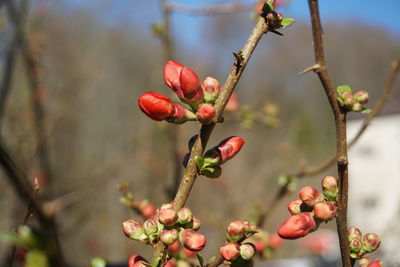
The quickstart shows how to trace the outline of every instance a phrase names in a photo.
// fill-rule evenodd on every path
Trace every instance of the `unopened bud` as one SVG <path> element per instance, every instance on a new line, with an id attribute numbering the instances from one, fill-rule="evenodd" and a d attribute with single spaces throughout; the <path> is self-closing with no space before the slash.
<path id="1" fill-rule="evenodd" d="M 202 87 L 204 94 L 204 99 L 206 103 L 209 103 L 214 104 L 219 94 L 221 87 L 218 81 L 218 80 L 215 79 L 211 77 L 207 77 L 204 81 L 202 85 Z"/>
<path id="2" fill-rule="evenodd" d="M 299 196 L 302 201 L 307 205 L 310 207 L 314 207 L 314 205 L 318 202 L 324 201 L 324 197 L 322 193 L 313 187 L 309 186 L 302 188 L 299 193 Z"/>
<path id="3" fill-rule="evenodd" d="M 166 119 L 169 122 L 180 124 L 185 122 L 189 120 L 196 120 L 196 115 L 192 112 L 184 108 L 182 105 L 173 103 L 172 106 L 172 111 L 170 117 Z"/>
<path id="4" fill-rule="evenodd" d="M 232 261 L 236 259 L 239 256 L 240 252 L 240 247 L 238 243 L 234 242 L 229 242 L 224 245 L 225 246 L 220 247 L 220 253 L 223 258 L 228 261 Z"/>
<path id="5" fill-rule="evenodd" d="M 350 255 L 352 258 L 356 258 L 358 257 L 360 252 L 361 252 L 362 244 L 360 240 L 358 239 L 354 239 L 349 242 L 350 251 Z"/>
<path id="6" fill-rule="evenodd" d="M 352 239 L 357 239 L 361 241 L 362 237 L 362 233 L 358 228 L 354 227 L 349 227 L 348 230 L 348 235 L 349 241 L 354 240 Z"/>
<path id="7" fill-rule="evenodd" d="M 253 223 L 248 220 L 244 220 L 243 222 L 245 229 L 245 235 L 252 235 L 257 232 L 257 226 Z"/>
<path id="8" fill-rule="evenodd" d="M 278 234 L 274 233 L 275 234 L 270 235 L 268 239 L 268 246 L 272 248 L 276 248 L 280 246 L 283 242 L 283 240 Z"/>
<path id="9" fill-rule="evenodd" d="M 362 246 L 362 250 L 367 253 L 370 253 L 374 251 L 379 247 L 381 243 L 380 239 L 378 235 L 374 233 L 367 233 L 363 238 Z"/>
<path id="10" fill-rule="evenodd" d="M 245 226 L 243 222 L 241 221 L 232 221 L 228 226 L 226 231 L 227 233 L 227 240 L 230 241 L 239 241 L 243 236 L 244 238 L 245 230 Z"/>
<path id="11" fill-rule="evenodd" d="M 184 67 L 181 72 L 179 78 L 179 80 L 182 92 L 184 97 L 182 100 L 190 104 L 195 103 L 202 102 L 203 98 L 204 98 L 204 94 L 200 84 L 199 79 L 196 73 L 192 70 L 190 68 Z"/>
<path id="12" fill-rule="evenodd" d="M 161 94 L 149 91 L 139 96 L 138 100 L 138 104 L 140 108 L 146 115 L 152 119 L 157 121 L 161 121 L 166 119 L 170 117 L 173 111 L 173 106 L 169 98 Z"/>
<path id="13" fill-rule="evenodd" d="M 184 207 L 177 212 L 178 220 L 179 223 L 184 224 L 188 223 L 192 221 L 192 212 L 189 208 L 185 207 Z"/>
<path id="14" fill-rule="evenodd" d="M 146 218 L 148 219 L 153 217 L 155 214 L 155 209 L 153 205 L 152 204 L 148 204 L 144 206 L 141 210 L 142 215 Z"/>
<path id="15" fill-rule="evenodd" d="M 196 252 L 202 250 L 206 244 L 206 238 L 202 234 L 191 229 L 184 229 L 182 232 L 182 242 L 185 247 L 186 248 L 192 251 Z"/>
<path id="16" fill-rule="evenodd" d="M 241 257 L 245 260 L 250 260 L 254 255 L 256 251 L 254 245 L 250 243 L 247 243 L 240 245 L 240 253 Z"/>
<path id="17" fill-rule="evenodd" d="M 356 103 L 353 96 L 350 96 L 344 99 L 343 100 L 344 106 L 347 110 L 351 110 L 354 104 Z"/>
<path id="18" fill-rule="evenodd" d="M 215 110 L 213 105 L 211 104 L 200 104 L 198 109 L 196 113 L 196 117 L 199 122 L 203 124 L 207 124 L 211 123 L 215 115 Z"/>
<path id="19" fill-rule="evenodd" d="M 181 246 L 180 247 L 180 243 L 179 240 L 176 240 L 175 242 L 168 246 L 168 251 L 172 253 L 178 252 L 179 251 Z"/>
<path id="20" fill-rule="evenodd" d="M 227 105 L 225 106 L 225 110 L 229 112 L 234 112 L 238 110 L 240 105 L 238 101 L 238 97 L 236 93 L 234 91 L 228 101 Z"/>
<path id="21" fill-rule="evenodd" d="M 193 217 L 192 220 L 192 228 L 193 230 L 197 230 L 200 229 L 201 225 L 201 221 L 199 217 Z"/>
<path id="22" fill-rule="evenodd" d="M 165 265 L 165 267 L 176 267 L 177 265 L 176 266 L 176 261 L 173 257 L 172 259 L 168 260 Z"/>
<path id="23" fill-rule="evenodd" d="M 295 215 L 308 210 L 309 209 L 311 209 L 300 199 L 296 199 L 298 200 L 291 201 L 287 206 L 289 211 L 292 215 Z"/>
<path id="24" fill-rule="evenodd" d="M 287 219 L 278 229 L 278 233 L 281 238 L 286 239 L 297 239 L 305 236 L 312 231 L 316 230 L 316 224 L 312 216 L 312 212 L 305 212 L 294 215 Z"/>
<path id="25" fill-rule="evenodd" d="M 164 204 L 159 211 L 158 215 L 158 219 L 160 223 L 166 226 L 171 226 L 175 224 L 178 218 L 177 213 L 171 204 Z"/>
<path id="26" fill-rule="evenodd" d="M 336 209 L 335 205 L 331 202 L 327 202 L 324 201 L 316 203 L 313 210 L 314 210 L 315 217 L 323 221 L 328 221 L 335 217 L 336 213 Z"/>
<path id="27" fill-rule="evenodd" d="M 147 261 L 142 257 L 141 256 L 136 254 L 132 254 L 129 259 L 128 262 L 128 267 L 146 267 L 147 265 L 146 266 Z"/>
<path id="28" fill-rule="evenodd" d="M 176 240 L 177 242 L 178 236 L 178 231 L 176 229 L 172 229 L 170 230 L 166 230 L 162 231 L 162 232 L 160 236 L 160 240 L 167 246 L 173 244 Z"/>
<path id="29" fill-rule="evenodd" d="M 366 104 L 368 101 L 369 97 L 368 92 L 367 92 L 363 90 L 361 90 L 357 91 L 354 95 L 354 97 L 355 101 L 356 101 L 361 104 Z"/>
<path id="30" fill-rule="evenodd" d="M 144 229 L 146 234 L 149 236 L 156 234 L 158 231 L 158 227 L 157 222 L 153 219 L 147 219 L 143 224 Z"/>
<path id="31" fill-rule="evenodd" d="M 131 219 L 124 222 L 123 221 L 122 227 L 124 234 L 128 237 L 134 240 L 145 242 L 149 239 L 148 238 L 143 227 L 141 223 L 137 221 Z"/>
<path id="32" fill-rule="evenodd" d="M 371 261 L 367 266 L 368 267 L 383 267 L 383 262 L 381 260 L 375 259 Z"/>
<path id="33" fill-rule="evenodd" d="M 328 201 L 335 201 L 339 193 L 339 189 L 338 182 L 337 178 L 336 178 L 332 176 L 327 176 L 322 180 L 322 184 L 323 192 L 324 196 L 326 197 Z"/>
<path id="34" fill-rule="evenodd" d="M 371 261 L 371 259 L 367 257 L 361 257 L 358 261 L 359 267 L 367 267 L 368 265 Z"/>
<path id="35" fill-rule="evenodd" d="M 359 112 L 363 110 L 363 108 L 362 104 L 358 103 L 354 103 L 354 104 L 351 109 L 351 110 L 355 112 Z"/>
<path id="36" fill-rule="evenodd" d="M 221 155 L 221 164 L 234 157 L 241 149 L 245 142 L 241 137 L 236 136 L 232 136 L 225 139 L 218 144 L 217 147 L 218 150 Z"/>

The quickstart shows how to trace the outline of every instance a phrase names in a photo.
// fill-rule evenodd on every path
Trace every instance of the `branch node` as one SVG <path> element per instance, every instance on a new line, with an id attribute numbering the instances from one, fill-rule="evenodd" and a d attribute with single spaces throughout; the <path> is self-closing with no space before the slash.
<path id="1" fill-rule="evenodd" d="M 319 64 L 315 64 L 306 68 L 302 71 L 298 73 L 298 76 L 300 76 L 312 71 L 318 72 L 318 70 L 319 70 L 321 66 Z"/>
<path id="2" fill-rule="evenodd" d="M 236 67 L 236 75 L 238 74 L 240 70 L 243 66 L 243 63 L 244 59 L 242 54 L 242 50 L 238 50 L 237 52 L 233 52 L 233 54 L 235 58 L 234 66 Z"/>

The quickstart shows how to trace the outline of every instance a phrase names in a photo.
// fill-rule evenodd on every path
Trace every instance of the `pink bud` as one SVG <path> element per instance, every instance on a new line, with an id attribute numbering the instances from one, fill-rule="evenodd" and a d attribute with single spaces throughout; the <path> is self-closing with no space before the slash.
<path id="1" fill-rule="evenodd" d="M 186 248 L 183 248 L 183 252 L 186 256 L 186 257 L 190 258 L 196 256 L 197 252 L 192 251 Z"/>
<path id="2" fill-rule="evenodd" d="M 371 261 L 371 259 L 367 257 L 363 256 L 365 257 L 361 257 L 358 261 L 359 267 L 367 267 L 368 265 Z"/>
<path id="3" fill-rule="evenodd" d="M 178 252 L 180 248 L 180 244 L 179 240 L 176 240 L 175 242 L 168 246 L 168 251 L 173 252 L 171 253 Z"/>
<path id="4" fill-rule="evenodd" d="M 230 241 L 238 241 L 242 238 L 244 237 L 245 231 L 245 226 L 243 222 L 241 221 L 232 221 L 228 226 L 226 231 L 227 233 L 227 240 Z"/>
<path id="5" fill-rule="evenodd" d="M 381 243 L 380 239 L 378 235 L 374 233 L 367 233 L 363 238 L 362 246 L 362 250 L 366 252 L 366 253 L 370 253 L 374 251 L 379 247 Z"/>
<path id="6" fill-rule="evenodd" d="M 289 212 L 293 215 L 295 215 L 301 213 L 303 210 L 304 212 L 305 205 L 301 199 L 297 199 L 297 200 L 292 201 L 287 205 Z M 303 205 L 303 209 L 302 207 Z"/>
<path id="7" fill-rule="evenodd" d="M 157 121 L 161 121 L 170 117 L 173 110 L 173 106 L 170 99 L 164 95 L 149 91 L 139 96 L 138 103 L 140 108 L 146 115 L 152 119 Z"/>
<path id="8" fill-rule="evenodd" d="M 207 124 L 211 123 L 215 115 L 215 110 L 213 105 L 211 104 L 200 104 L 198 109 L 196 113 L 197 120 L 201 123 L 203 124 Z"/>
<path id="9" fill-rule="evenodd" d="M 251 259 L 254 255 L 256 251 L 255 246 L 253 244 L 249 243 L 244 243 L 246 244 L 241 244 L 239 250 L 240 248 L 240 254 L 243 259 L 246 260 L 246 261 Z"/>
<path id="10" fill-rule="evenodd" d="M 218 150 L 221 155 L 221 164 L 234 157 L 241 149 L 245 142 L 241 137 L 236 136 L 232 136 L 227 138 L 220 142 L 220 143 L 217 147 Z"/>
<path id="11" fill-rule="evenodd" d="M 353 96 L 349 96 L 343 100 L 344 106 L 347 110 L 351 110 L 354 104 L 356 103 Z"/>
<path id="12" fill-rule="evenodd" d="M 179 80 L 182 92 L 185 100 L 189 102 L 195 102 L 202 101 L 204 97 L 204 94 L 200 84 L 199 79 L 196 73 L 189 68 L 185 67 L 184 67 L 181 72 L 179 78 Z"/>
<path id="13" fill-rule="evenodd" d="M 336 209 L 335 205 L 331 202 L 322 201 L 315 204 L 314 209 L 314 211 L 315 217 L 323 221 L 328 221 L 335 217 L 336 213 Z"/>
<path id="14" fill-rule="evenodd" d="M 363 90 L 361 90 L 357 91 L 354 95 L 354 97 L 355 101 L 356 101 L 361 104 L 366 104 L 368 101 L 369 97 L 368 92 L 367 92 Z"/>
<path id="15" fill-rule="evenodd" d="M 122 223 L 122 229 L 125 235 L 130 238 L 134 240 L 143 241 L 147 241 L 148 238 L 142 225 L 140 222 L 133 220 L 128 220 Z"/>
<path id="16" fill-rule="evenodd" d="M 173 259 L 168 260 L 165 265 L 165 267 L 176 267 L 177 266 L 176 263 L 175 259 L 171 258 Z"/>
<path id="17" fill-rule="evenodd" d="M 310 207 L 314 207 L 314 205 L 318 202 L 324 201 L 324 197 L 322 193 L 313 187 L 309 186 L 302 188 L 299 193 L 299 196 L 302 201 L 307 205 Z"/>
<path id="18" fill-rule="evenodd" d="M 181 63 L 174 61 L 170 61 L 165 64 L 164 69 L 164 79 L 167 86 L 174 90 L 174 92 L 178 95 L 179 99 L 184 97 L 182 91 L 180 87 L 180 83 L 179 78 L 181 72 L 184 67 Z"/>
<path id="19" fill-rule="evenodd" d="M 157 222 L 153 219 L 149 219 L 145 221 L 143 225 L 145 232 L 147 235 L 151 235 L 157 233 L 158 231 L 158 227 Z"/>
<path id="20" fill-rule="evenodd" d="M 144 259 L 144 258 L 139 255 L 135 254 L 132 254 L 129 259 L 128 262 L 128 267 L 144 267 L 147 265 L 143 264 L 148 262 Z"/>
<path id="21" fill-rule="evenodd" d="M 153 205 L 152 204 L 148 204 L 144 206 L 141 210 L 142 215 L 146 218 L 148 219 L 153 217 L 155 214 L 155 209 Z"/>
<path id="22" fill-rule="evenodd" d="M 202 250 L 206 244 L 206 240 L 204 236 L 204 235 L 191 229 L 184 229 L 182 235 L 182 242 L 185 247 L 190 250 L 196 252 Z"/>
<path id="23" fill-rule="evenodd" d="M 304 212 L 296 215 L 292 216 L 283 223 L 282 224 L 278 229 L 278 233 L 281 238 L 288 239 L 297 239 L 305 236 L 312 231 L 316 229 L 316 224 L 312 216 L 312 212 Z"/>
<path id="24" fill-rule="evenodd" d="M 170 226 L 174 225 L 178 218 L 177 214 L 172 205 L 166 204 L 164 204 L 159 211 L 158 215 L 158 219 L 160 223 L 166 226 Z"/>
<path id="25" fill-rule="evenodd" d="M 350 252 L 350 256 L 354 258 L 356 258 L 358 257 L 362 247 L 362 244 L 360 240 L 358 239 L 354 239 L 349 242 Z"/>
<path id="26" fill-rule="evenodd" d="M 270 235 L 268 239 L 268 246 L 272 248 L 276 248 L 282 245 L 283 241 L 283 240 L 278 234 L 274 233 L 275 234 Z"/>
<path id="27" fill-rule="evenodd" d="M 352 239 L 357 239 L 361 241 L 362 237 L 362 233 L 358 228 L 354 227 L 349 227 L 348 230 L 348 235 L 349 241 L 354 240 Z"/>
<path id="28" fill-rule="evenodd" d="M 380 260 L 376 259 L 375 258 L 372 262 L 367 265 L 367 267 L 383 267 L 383 262 Z"/>
<path id="29" fill-rule="evenodd" d="M 339 193 L 338 179 L 332 176 L 327 176 L 322 180 L 322 184 L 323 192 L 324 196 L 329 200 L 327 201 L 335 201 Z"/>
<path id="30" fill-rule="evenodd" d="M 362 111 L 363 107 L 362 104 L 358 103 L 354 103 L 351 109 L 351 110 L 355 112 L 359 112 Z"/>
<path id="31" fill-rule="evenodd" d="M 197 230 L 200 229 L 201 225 L 201 222 L 199 217 L 193 217 L 192 220 L 192 224 L 193 222 L 192 228 L 193 230 Z"/>
<path id="32" fill-rule="evenodd" d="M 215 79 L 211 77 L 207 77 L 204 81 L 202 85 L 202 90 L 203 88 L 205 102 L 213 104 L 216 100 L 219 94 L 221 87 L 218 81 L 218 80 Z"/>
<path id="33" fill-rule="evenodd" d="M 252 235 L 257 232 L 257 226 L 253 223 L 248 220 L 244 220 L 243 222 L 245 229 L 245 234 L 248 235 Z"/>
<path id="34" fill-rule="evenodd" d="M 185 224 L 191 222 L 192 220 L 192 212 L 189 208 L 185 207 L 181 209 L 177 212 L 178 220 L 178 222 L 181 224 Z"/>
<path id="35" fill-rule="evenodd" d="M 160 239 L 164 244 L 168 246 L 168 245 L 172 245 L 176 240 L 177 242 L 178 236 L 178 231 L 176 229 L 172 229 L 170 230 L 166 230 L 162 231 L 161 236 L 160 234 Z"/>
<path id="36" fill-rule="evenodd" d="M 228 261 L 232 261 L 236 259 L 239 256 L 240 252 L 240 247 L 238 243 L 234 242 L 229 242 L 222 246 L 219 251 L 221 255 L 224 259 Z"/>
<path id="37" fill-rule="evenodd" d="M 237 99 L 238 98 L 236 93 L 234 91 L 231 96 L 229 100 L 228 101 L 227 105 L 225 106 L 225 110 L 229 112 L 233 112 L 238 110 L 239 108 L 239 103 Z"/>

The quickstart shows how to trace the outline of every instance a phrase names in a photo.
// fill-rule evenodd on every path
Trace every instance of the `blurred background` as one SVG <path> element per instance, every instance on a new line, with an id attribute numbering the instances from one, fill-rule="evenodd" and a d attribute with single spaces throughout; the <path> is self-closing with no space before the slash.
<path id="1" fill-rule="evenodd" d="M 92 257 L 99 256 L 111 262 L 125 262 L 132 252 L 150 257 L 152 249 L 127 239 L 121 231 L 121 221 L 137 216 L 119 202 L 118 184 L 128 180 L 136 200 L 149 199 L 156 207 L 172 199 L 177 178 L 181 177 L 182 169 L 175 169 L 187 151 L 187 140 L 199 130 L 199 124 L 170 125 L 149 120 L 137 107 L 137 95 L 150 90 L 169 95 L 171 90 L 163 83 L 163 66 L 169 57 L 184 64 L 197 72 L 201 80 L 211 75 L 223 84 L 233 61 L 232 53 L 242 48 L 255 22 L 253 7 L 257 1 L 243 0 L 235 12 L 227 14 L 191 14 L 173 11 L 169 13 L 170 51 L 165 45 L 165 15 L 161 1 L 155 0 L 61 0 L 57 1 L 14 1 L 21 20 L 14 21 L 3 3 L 0 12 L 0 70 L 2 74 L 0 117 L 1 140 L 31 179 L 39 177 L 41 185 L 40 194 L 48 200 L 60 198 L 68 203 L 57 214 L 61 244 L 67 261 L 73 266 L 86 266 Z M 199 176 L 187 204 L 202 219 L 202 231 L 208 242 L 203 254 L 207 256 L 215 255 L 219 246 L 224 242 L 226 225 L 232 220 L 244 219 L 266 209 L 278 192 L 278 176 L 321 164 L 335 153 L 335 133 L 332 115 L 325 95 L 315 74 L 296 75 L 314 62 L 307 1 L 293 0 L 282 2 L 277 11 L 297 21 L 290 27 L 281 31 L 284 37 L 269 33 L 261 40 L 236 89 L 239 108 L 225 114 L 225 123 L 217 125 L 209 143 L 210 147 L 229 135 L 239 135 L 247 141 L 238 157 L 224 165 L 222 178 L 215 180 Z M 370 94 L 369 109 L 373 106 L 381 94 L 390 71 L 390 62 L 400 58 L 400 21 L 396 20 L 400 6 L 400 1 L 343 0 L 339 1 L 320 1 L 321 15 L 324 28 L 328 67 L 336 85 L 347 84 L 355 90 L 367 90 Z M 350 153 L 350 223 L 355 223 L 365 233 L 374 231 L 383 237 L 382 248 L 375 255 L 394 265 L 400 258 L 393 250 L 400 240 L 400 231 L 395 222 L 399 219 L 400 199 L 396 190 L 400 185 L 400 116 L 400 84 L 398 80 L 394 85 L 392 94 L 384 109 Z M 4 174 L 0 173 L 0 232 L 8 232 L 21 221 L 26 205 L 16 194 Z M 285 241 L 272 255 L 273 261 L 259 266 L 279 266 L 275 259 L 309 259 L 322 254 L 326 261 L 335 262 L 338 256 L 336 241 L 329 248 L 315 249 L 297 241 Z M 264 224 L 264 229 L 272 234 L 288 215 L 286 204 L 297 197 L 294 191 L 280 199 Z M 170 0 L 178 6 L 197 8 L 234 1 L 201 0 Z M 335 166 L 315 176 L 299 179 L 297 188 L 307 185 L 318 186 L 324 175 L 337 175 Z M 349 135 L 356 132 L 364 115 L 350 117 Z M 10 250 L 9 242 L 1 242 L 0 255 L 6 260 Z M 27 52 L 18 48 L 18 32 L 24 36 Z M 311 266 L 309 262 L 303 265 L 298 261 L 284 266 Z M 335 230 L 335 222 L 320 227 Z"/>

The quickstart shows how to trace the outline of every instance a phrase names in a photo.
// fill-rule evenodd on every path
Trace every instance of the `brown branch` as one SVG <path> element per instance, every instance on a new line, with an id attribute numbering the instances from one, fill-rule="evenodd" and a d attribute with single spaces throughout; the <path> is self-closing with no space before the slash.
<path id="1" fill-rule="evenodd" d="M 51 263 L 55 266 L 63 267 L 65 264 L 58 237 L 56 223 L 53 216 L 48 216 L 45 212 L 41 201 L 35 196 L 35 192 L 21 168 L 17 166 L 13 158 L 9 154 L 2 143 L 0 143 L 0 163 L 6 173 L 8 178 L 14 189 L 21 199 L 30 204 L 33 211 L 36 216 L 41 227 L 45 235 L 45 239 L 48 243 L 48 247 L 51 248 L 54 255 L 49 254 Z"/>
<path id="2" fill-rule="evenodd" d="M 338 208 L 336 218 L 337 228 L 339 239 L 342 262 L 343 267 L 352 267 L 353 263 L 350 257 L 350 252 L 347 231 L 347 217 L 348 195 L 348 161 L 347 154 L 346 131 L 346 112 L 341 109 L 336 99 L 335 87 L 329 75 L 327 68 L 324 54 L 323 39 L 323 32 L 320 19 L 318 4 L 318 0 L 308 0 L 310 11 L 314 46 L 315 60 L 319 67 L 315 71 L 318 75 L 329 101 L 335 119 L 336 133 L 337 153 L 336 158 L 338 170 L 338 175 L 340 183 L 340 191 L 338 199 Z"/>
<path id="3" fill-rule="evenodd" d="M 268 32 L 268 27 L 264 18 L 259 17 L 246 43 L 240 52 L 241 58 L 241 62 L 236 62 L 232 65 L 231 70 L 215 104 L 215 109 L 216 113 L 213 122 L 207 125 L 203 125 L 200 130 L 200 133 L 193 146 L 188 164 L 174 200 L 174 208 L 177 210 L 181 209 L 187 201 L 188 197 L 198 175 L 197 167 L 194 158 L 197 156 L 202 156 L 205 148 L 210 136 L 224 109 L 245 68 L 255 48 L 263 35 Z M 158 258 L 161 259 L 160 263 L 163 264 L 165 257 L 166 246 L 160 241 L 155 246 L 154 259 Z M 270 0 L 273 5 L 276 0 Z"/>
<path id="4" fill-rule="evenodd" d="M 29 82 L 31 89 L 31 97 L 33 110 L 35 118 L 35 122 L 38 148 L 37 149 L 40 164 L 46 178 L 50 180 L 52 178 L 51 171 L 51 167 L 47 145 L 47 138 L 45 122 L 45 111 L 44 106 L 40 97 L 41 92 L 43 89 L 40 63 L 39 63 L 37 56 L 32 52 L 32 45 L 26 37 L 22 30 L 18 35 L 19 48 L 22 55 Z M 21 12 L 18 12 L 13 1 L 6 1 L 7 8 L 11 21 L 17 26 L 20 21 L 22 16 Z M 27 3 L 23 1 L 26 10 Z"/>
<path id="5" fill-rule="evenodd" d="M 211 5 L 203 7 L 193 7 L 184 5 L 177 3 L 168 3 L 167 6 L 172 12 L 174 12 L 192 15 L 212 15 L 229 14 L 242 12 L 246 11 L 250 11 L 254 7 L 255 3 L 247 4 L 239 2 L 233 2 L 235 3 L 230 3 Z"/>

